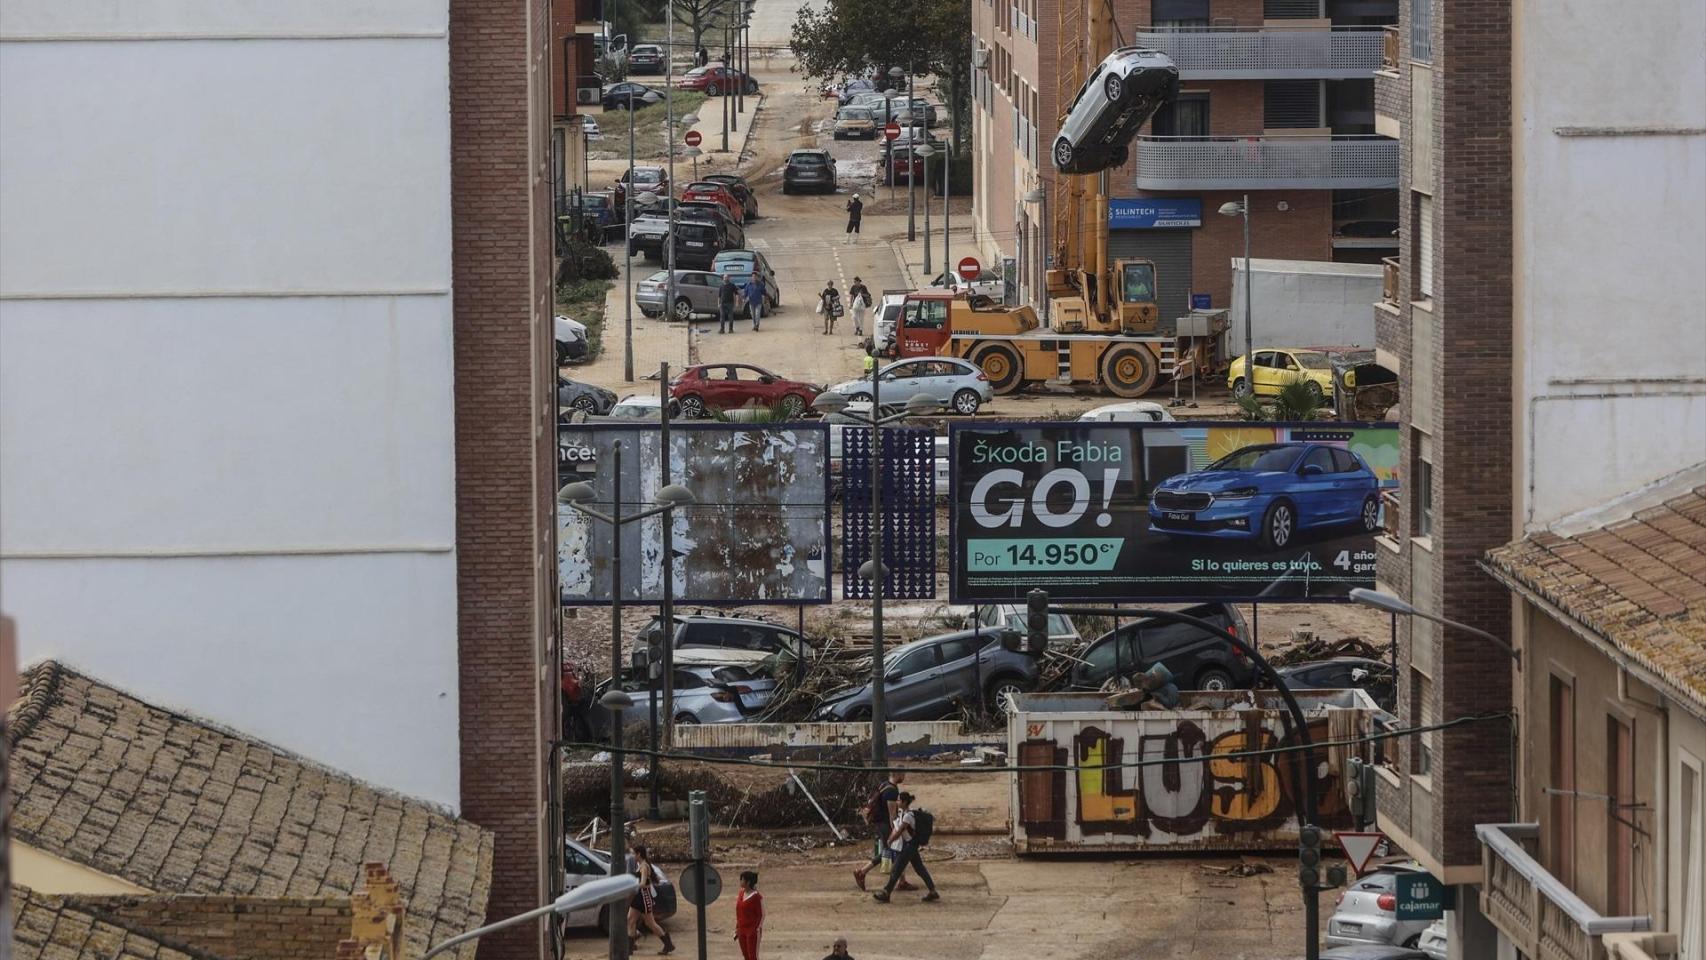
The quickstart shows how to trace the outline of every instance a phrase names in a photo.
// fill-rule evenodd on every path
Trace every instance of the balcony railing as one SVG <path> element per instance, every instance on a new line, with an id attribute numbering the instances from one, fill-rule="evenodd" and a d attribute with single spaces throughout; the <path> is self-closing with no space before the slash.
<path id="1" fill-rule="evenodd" d="M 1136 187 L 1146 190 L 1377 189 L 1395 188 L 1398 183 L 1398 141 L 1378 136 L 1302 136 L 1205 137 L 1138 137 L 1136 143 Z"/>
<path id="2" fill-rule="evenodd" d="M 1379 69 L 1395 73 L 1399 72 L 1401 52 L 1401 42 L 1398 27 L 1393 25 L 1382 28 L 1382 42 Z"/>
<path id="3" fill-rule="evenodd" d="M 1182 80 L 1246 79 L 1349 79 L 1370 77 L 1381 62 L 1382 27 L 1312 28 L 1258 27 L 1205 27 L 1137 33 L 1133 43 L 1165 52 L 1178 66 Z"/>
<path id="4" fill-rule="evenodd" d="M 1564 960 L 1605 960 L 1609 955 L 1604 938 L 1611 934 L 1646 932 L 1651 928 L 1649 916 L 1602 917 L 1535 860 L 1532 851 L 1538 842 L 1539 824 L 1478 824 L 1475 830 L 1482 846 L 1483 880 L 1480 908 L 1524 956 Z"/>
<path id="5" fill-rule="evenodd" d="M 1395 258 L 1382 258 L 1382 298 L 1385 303 L 1394 306 L 1399 305 L 1400 287 L 1399 259 Z"/>

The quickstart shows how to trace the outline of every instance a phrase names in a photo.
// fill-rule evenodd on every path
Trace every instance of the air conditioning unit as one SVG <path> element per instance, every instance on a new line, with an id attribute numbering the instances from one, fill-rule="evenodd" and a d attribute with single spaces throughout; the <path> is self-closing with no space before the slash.
<path id="1" fill-rule="evenodd" d="M 977 69 L 987 69 L 988 65 L 990 52 L 988 47 L 980 46 L 973 50 L 972 61 L 972 66 Z"/>
<path id="2" fill-rule="evenodd" d="M 595 105 L 599 103 L 601 99 L 601 90 L 596 87 L 585 87 L 576 89 L 576 103 L 583 105 Z"/>

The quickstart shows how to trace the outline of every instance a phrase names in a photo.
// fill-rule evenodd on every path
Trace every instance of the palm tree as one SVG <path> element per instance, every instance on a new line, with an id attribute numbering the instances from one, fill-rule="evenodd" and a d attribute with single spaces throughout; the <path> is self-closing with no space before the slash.
<path id="1" fill-rule="evenodd" d="M 1318 386 L 1300 376 L 1281 386 L 1274 396 L 1265 400 L 1259 399 L 1253 394 L 1246 394 L 1238 399 L 1241 418 L 1248 421 L 1304 421 L 1326 419 L 1332 415 Z"/>

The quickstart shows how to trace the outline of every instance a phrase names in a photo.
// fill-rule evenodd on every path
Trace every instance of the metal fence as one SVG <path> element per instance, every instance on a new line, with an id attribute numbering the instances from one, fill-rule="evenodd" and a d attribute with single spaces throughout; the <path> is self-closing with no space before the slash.
<path id="1" fill-rule="evenodd" d="M 1134 43 L 1166 53 L 1179 68 L 1181 79 L 1260 79 L 1264 78 L 1347 79 L 1371 76 L 1381 63 L 1383 29 L 1379 27 L 1353 27 L 1332 29 L 1206 27 L 1189 30 L 1137 33 Z"/>
<path id="2" fill-rule="evenodd" d="M 1147 190 L 1258 189 L 1389 189 L 1398 186 L 1399 142 L 1382 136 L 1349 136 L 1209 137 L 1139 137 L 1136 142 L 1136 187 Z"/>

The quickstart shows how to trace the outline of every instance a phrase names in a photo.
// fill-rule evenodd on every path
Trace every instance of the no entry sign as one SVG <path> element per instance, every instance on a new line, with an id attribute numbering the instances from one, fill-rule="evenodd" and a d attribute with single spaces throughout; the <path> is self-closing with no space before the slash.
<path id="1" fill-rule="evenodd" d="M 898 139 L 901 131 L 900 125 L 897 122 L 891 121 L 885 125 L 883 133 L 886 140 L 892 141 Z"/>
<path id="2" fill-rule="evenodd" d="M 694 147 L 699 146 L 702 141 L 702 136 L 697 130 L 689 130 L 684 137 L 684 142 L 687 146 Z"/>
<path id="3" fill-rule="evenodd" d="M 958 262 L 957 269 L 959 276 L 968 281 L 973 280 L 981 275 L 981 265 L 975 257 L 967 256 Z"/>

